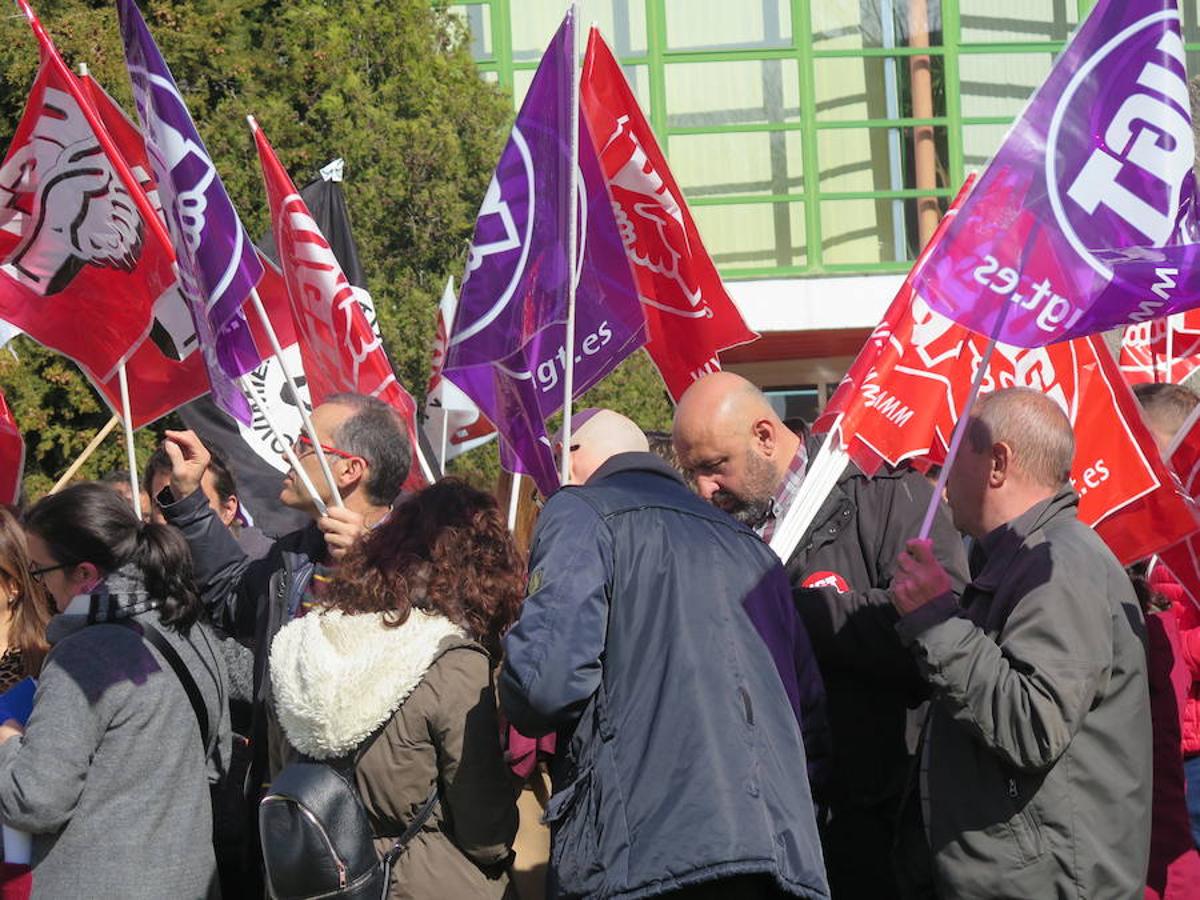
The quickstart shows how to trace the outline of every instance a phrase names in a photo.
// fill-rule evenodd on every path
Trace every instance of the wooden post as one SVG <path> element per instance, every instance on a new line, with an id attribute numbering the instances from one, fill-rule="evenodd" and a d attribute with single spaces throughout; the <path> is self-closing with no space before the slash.
<path id="1" fill-rule="evenodd" d="M 97 433 L 92 440 L 49 491 L 50 494 L 58 493 L 74 476 L 121 420 L 119 416 L 114 415 Z"/>
<path id="2" fill-rule="evenodd" d="M 913 127 L 915 188 L 920 191 L 934 191 L 937 187 L 935 128 L 929 124 Z M 927 54 L 909 56 L 912 107 L 911 116 L 917 119 L 933 118 L 934 114 L 931 68 L 931 57 Z M 929 40 L 927 0 L 909 0 L 909 47 L 929 47 Z M 916 200 L 920 247 L 924 248 L 935 232 L 940 218 L 937 197 L 921 197 Z"/>

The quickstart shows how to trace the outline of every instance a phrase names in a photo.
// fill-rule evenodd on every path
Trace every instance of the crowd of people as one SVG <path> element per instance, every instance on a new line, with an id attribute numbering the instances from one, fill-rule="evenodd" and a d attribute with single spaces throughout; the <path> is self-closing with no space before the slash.
<path id="1" fill-rule="evenodd" d="M 513 849 L 519 826 L 518 797 L 535 758 L 545 759 L 553 788 L 543 805 L 551 842 L 544 891 L 550 897 L 810 898 L 1200 898 L 1200 605 L 1153 559 L 1127 570 L 1074 512 L 1072 426 L 1055 403 L 1030 389 L 1001 389 L 976 404 L 929 539 L 916 538 L 935 485 L 912 467 L 843 473 L 786 561 L 768 543 L 802 491 L 822 439 L 779 417 L 762 393 L 740 376 L 719 372 L 696 381 L 678 404 L 671 434 L 650 434 L 610 409 L 576 412 L 566 453 L 569 484 L 545 500 L 526 561 L 492 495 L 449 477 L 415 494 L 401 493 L 411 457 L 405 426 L 387 405 L 357 394 L 335 395 L 312 412 L 314 430 L 332 470 L 328 483 L 307 437 L 292 448 L 323 501 L 317 505 L 294 470 L 284 476 L 279 502 L 310 516 L 307 527 L 274 540 L 241 523 L 234 475 L 192 432 L 171 432 L 146 466 L 147 522 L 110 483 L 77 483 L 20 511 L 0 510 L 0 792 L 5 896 L 514 898 Z M 1164 449 L 1200 398 L 1176 385 L 1138 389 L 1148 423 Z"/>

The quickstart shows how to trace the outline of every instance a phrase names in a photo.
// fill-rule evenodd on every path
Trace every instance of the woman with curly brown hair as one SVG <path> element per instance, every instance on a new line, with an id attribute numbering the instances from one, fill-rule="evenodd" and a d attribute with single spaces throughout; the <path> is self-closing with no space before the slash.
<path id="1" fill-rule="evenodd" d="M 507 770 L 500 745 L 492 672 L 502 634 L 515 619 L 523 596 L 523 567 L 493 497 L 450 478 L 427 488 L 398 508 L 348 553 L 325 596 L 325 606 L 287 624 L 272 643 L 269 669 L 277 713 L 291 746 L 318 761 L 353 757 L 356 783 L 372 823 L 381 858 L 432 799 L 434 809 L 393 866 L 390 898 L 500 898 L 511 892 L 508 871 L 517 824 L 516 787 Z"/>

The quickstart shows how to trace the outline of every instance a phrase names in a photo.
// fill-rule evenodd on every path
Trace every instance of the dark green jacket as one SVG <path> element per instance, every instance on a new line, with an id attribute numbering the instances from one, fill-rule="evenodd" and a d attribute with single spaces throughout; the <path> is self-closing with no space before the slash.
<path id="1" fill-rule="evenodd" d="M 927 802 L 926 830 L 932 852 L 933 876 L 939 896 L 959 898 L 1047 897 L 1130 898 L 1142 895 L 1148 860 L 1152 777 L 1151 731 L 1142 616 L 1127 575 L 1099 537 L 1076 519 L 1077 496 L 1068 487 L 985 537 L 972 556 L 974 578 L 957 604 L 949 594 L 902 618 L 897 627 L 933 690 L 925 737 L 927 772 L 919 778 Z"/>

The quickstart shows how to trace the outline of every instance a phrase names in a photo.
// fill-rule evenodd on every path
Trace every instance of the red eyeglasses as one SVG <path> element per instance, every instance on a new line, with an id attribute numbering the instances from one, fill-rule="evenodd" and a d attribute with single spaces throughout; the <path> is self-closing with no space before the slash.
<path id="1" fill-rule="evenodd" d="M 301 434 L 294 442 L 291 448 L 296 456 L 300 458 L 310 453 L 315 453 L 315 448 L 313 442 L 306 434 Z M 347 459 L 362 459 L 360 455 L 347 452 L 324 444 L 319 445 L 325 453 Z"/>

